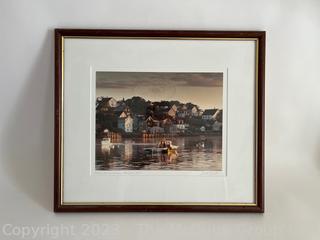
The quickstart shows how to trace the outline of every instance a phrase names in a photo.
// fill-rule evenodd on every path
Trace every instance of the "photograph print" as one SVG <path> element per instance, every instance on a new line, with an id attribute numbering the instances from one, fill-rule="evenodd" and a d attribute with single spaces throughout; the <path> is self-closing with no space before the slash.
<path id="1" fill-rule="evenodd" d="M 96 75 L 96 107 L 95 134 L 96 140 L 95 171 L 141 170 L 156 171 L 166 170 L 171 171 L 223 171 L 223 148 L 223 72 L 106 72 L 98 71 Z"/>

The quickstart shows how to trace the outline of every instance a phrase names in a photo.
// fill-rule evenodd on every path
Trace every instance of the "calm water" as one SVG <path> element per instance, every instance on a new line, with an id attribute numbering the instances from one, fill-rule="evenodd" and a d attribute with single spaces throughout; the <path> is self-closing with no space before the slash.
<path id="1" fill-rule="evenodd" d="M 151 153 L 144 150 L 147 148 L 155 148 L 160 139 L 126 139 L 120 142 L 112 142 L 111 146 L 103 146 L 100 144 L 100 140 L 97 140 L 96 149 L 96 169 L 99 170 L 178 170 L 209 171 L 211 170 L 218 171 L 222 170 L 222 136 L 193 136 L 191 137 L 176 137 L 172 139 L 173 146 L 174 145 L 180 146 L 176 152 L 166 153 Z"/>

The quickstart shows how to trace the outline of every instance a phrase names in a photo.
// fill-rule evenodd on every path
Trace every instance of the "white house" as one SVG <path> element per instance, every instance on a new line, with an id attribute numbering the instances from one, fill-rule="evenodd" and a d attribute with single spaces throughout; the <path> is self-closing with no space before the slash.
<path id="1" fill-rule="evenodd" d="M 119 117 L 118 120 L 118 128 L 123 130 L 127 133 L 132 133 L 133 131 L 133 118 L 131 116 L 128 116 L 124 117 Z"/>

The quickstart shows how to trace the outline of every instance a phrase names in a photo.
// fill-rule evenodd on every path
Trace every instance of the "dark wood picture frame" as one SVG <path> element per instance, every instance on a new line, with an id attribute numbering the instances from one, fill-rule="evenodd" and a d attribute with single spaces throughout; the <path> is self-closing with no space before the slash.
<path id="1" fill-rule="evenodd" d="M 264 102 L 265 80 L 265 31 L 177 31 L 155 30 L 133 30 L 69 29 L 55 29 L 55 119 L 54 142 L 55 146 L 54 157 L 54 211 L 59 212 L 154 212 L 251 212 L 260 213 L 264 212 Z M 249 205 L 240 205 L 227 204 L 207 205 L 203 204 L 199 205 L 190 205 L 182 204 L 168 205 L 164 204 L 150 205 L 135 204 L 131 205 L 119 205 L 115 204 L 107 205 L 96 205 L 62 204 L 61 167 L 62 167 L 61 160 L 63 137 L 61 130 L 63 118 L 62 117 L 62 104 L 63 90 L 62 86 L 63 72 L 63 61 L 62 57 L 63 49 L 63 37 L 68 37 L 101 38 L 105 37 L 134 38 L 180 38 L 211 39 L 215 38 L 220 39 L 256 39 L 257 43 L 257 66 L 256 107 L 256 166 L 255 171 L 256 200 L 255 204 Z"/>

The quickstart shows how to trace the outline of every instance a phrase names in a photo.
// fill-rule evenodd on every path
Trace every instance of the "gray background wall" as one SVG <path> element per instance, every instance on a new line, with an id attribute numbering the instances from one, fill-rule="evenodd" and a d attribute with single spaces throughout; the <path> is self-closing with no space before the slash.
<path id="1" fill-rule="evenodd" d="M 315 0 L 295 1 L 284 1 L 274 0 L 264 1 L 172 0 L 152 1 L 148 0 L 126 1 L 122 0 L 64 1 L 34 0 L 30 1 L 0 0 L 0 7 L 0 208 L 0 239 L 22 239 L 22 225 L 27 229 L 40 227 L 46 229 L 36 235 L 36 239 L 53 239 L 59 235 L 52 234 L 59 228 L 62 233 L 59 239 L 258 239 L 319 239 L 320 231 L 320 183 L 320 79 L 319 75 L 320 63 L 320 2 Z M 52 212 L 53 190 L 53 89 L 54 82 L 53 71 L 53 31 L 55 27 L 96 28 L 180 29 L 203 30 L 267 30 L 266 98 L 266 214 L 133 213 L 120 213 L 56 214 Z M 29 233 L 24 239 L 33 239 Z M 62 226 L 70 230 L 61 230 Z M 100 235 L 95 232 L 96 227 Z"/>

